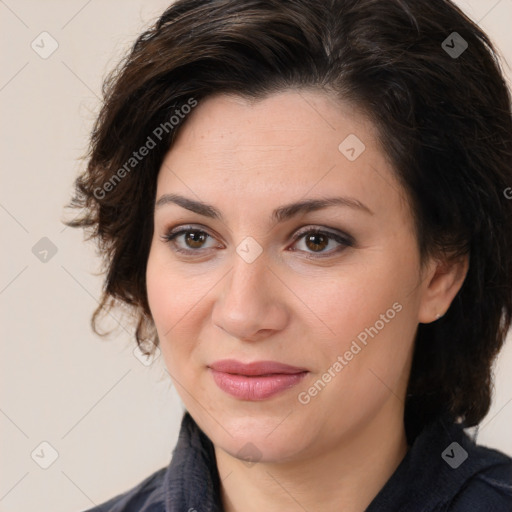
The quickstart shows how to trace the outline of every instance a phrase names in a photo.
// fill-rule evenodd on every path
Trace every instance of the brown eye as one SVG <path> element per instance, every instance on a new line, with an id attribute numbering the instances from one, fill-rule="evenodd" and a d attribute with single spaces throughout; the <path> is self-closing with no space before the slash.
<path id="1" fill-rule="evenodd" d="M 346 248 L 354 245 L 355 241 L 350 235 L 344 235 L 322 230 L 309 228 L 294 236 L 294 245 L 303 240 L 305 248 L 298 251 L 304 253 L 311 258 L 319 258 L 332 256 L 333 254 L 338 253 Z M 192 255 L 195 253 L 199 256 L 204 250 L 215 248 L 215 245 L 206 248 L 205 244 L 209 238 L 214 238 L 205 231 L 188 226 L 186 226 L 174 232 L 170 232 L 162 236 L 163 241 L 171 244 L 174 251 L 185 254 Z M 324 250 L 334 242 L 339 246 L 329 251 Z M 181 239 L 181 243 L 177 242 Z"/>
<path id="2" fill-rule="evenodd" d="M 314 233 L 306 235 L 305 240 L 307 247 L 314 251 L 322 251 L 328 244 L 329 238 L 323 234 L 319 233 Z"/>
<path id="3" fill-rule="evenodd" d="M 192 248 L 201 248 L 201 246 L 204 242 L 206 240 L 207 234 L 201 231 L 193 230 L 183 232 L 185 233 L 184 239 L 185 243 Z M 192 234 L 192 236 L 188 235 Z"/>
<path id="4" fill-rule="evenodd" d="M 177 231 L 168 233 L 161 237 L 164 242 L 172 244 L 175 251 L 182 253 L 191 253 L 195 252 L 199 253 L 201 249 L 208 249 L 208 247 L 205 248 L 204 245 L 208 238 L 212 238 L 208 233 L 203 230 L 197 229 L 190 227 L 186 227 Z M 182 243 L 178 245 L 178 239 L 181 238 Z"/>
<path id="5" fill-rule="evenodd" d="M 303 240 L 305 246 L 307 250 L 300 249 L 300 251 L 310 255 L 307 257 L 317 258 L 328 257 L 345 249 L 345 248 L 353 246 L 355 242 L 351 236 L 334 233 L 317 229 L 310 229 L 298 233 L 294 238 L 296 243 Z M 333 241 L 338 244 L 338 248 L 328 251 L 323 250 Z"/>

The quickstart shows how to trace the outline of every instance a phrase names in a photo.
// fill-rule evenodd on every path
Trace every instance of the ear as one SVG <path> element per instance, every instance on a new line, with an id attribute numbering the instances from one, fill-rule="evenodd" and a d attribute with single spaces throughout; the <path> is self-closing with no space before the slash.
<path id="1" fill-rule="evenodd" d="M 418 319 L 419 323 L 429 323 L 434 321 L 445 314 L 454 298 L 462 286 L 469 267 L 469 255 L 457 258 L 446 258 L 442 260 L 434 260 L 425 275 L 423 286 L 423 291 L 419 306 Z"/>

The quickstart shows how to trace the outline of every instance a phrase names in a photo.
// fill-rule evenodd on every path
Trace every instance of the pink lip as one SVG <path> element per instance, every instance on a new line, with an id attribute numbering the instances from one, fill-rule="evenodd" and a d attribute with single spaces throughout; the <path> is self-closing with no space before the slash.
<path id="1" fill-rule="evenodd" d="M 221 390 L 237 398 L 248 400 L 263 400 L 292 387 L 298 383 L 308 373 L 306 369 L 271 361 L 262 361 L 245 364 L 235 360 L 222 360 L 209 365 L 215 382 Z"/>

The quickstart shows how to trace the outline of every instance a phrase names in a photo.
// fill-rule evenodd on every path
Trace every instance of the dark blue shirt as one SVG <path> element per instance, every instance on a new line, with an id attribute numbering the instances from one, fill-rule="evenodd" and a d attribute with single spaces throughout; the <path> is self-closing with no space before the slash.
<path id="1" fill-rule="evenodd" d="M 440 419 L 425 427 L 415 439 L 405 457 L 366 510 L 372 512 L 512 512 L 512 459 L 499 451 L 477 445 L 464 431 L 460 425 Z M 220 482 L 212 442 L 199 428 L 188 412 L 184 413 L 178 440 L 169 465 L 155 472 L 133 488 L 86 512 L 223 512 L 220 496 Z"/>

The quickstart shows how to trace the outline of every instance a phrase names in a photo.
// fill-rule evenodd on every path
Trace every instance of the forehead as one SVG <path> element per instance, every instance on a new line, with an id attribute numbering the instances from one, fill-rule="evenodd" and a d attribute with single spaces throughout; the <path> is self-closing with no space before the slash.
<path id="1" fill-rule="evenodd" d="M 234 95 L 218 94 L 205 99 L 190 113 L 165 158 L 158 179 L 158 194 L 172 191 L 193 194 L 204 200 L 236 201 L 239 206 L 264 202 L 277 204 L 310 196 L 315 197 L 334 193 L 357 197 L 374 211 L 395 206 L 400 208 L 403 192 L 384 153 L 380 151 L 375 127 L 351 106 L 343 104 L 322 92 L 289 90 L 255 101 Z"/>
<path id="2" fill-rule="evenodd" d="M 187 118 L 175 141 L 174 148 L 186 150 L 186 146 L 217 146 L 221 149 L 231 148 L 246 149 L 257 146 L 261 149 L 277 150 L 306 145 L 306 149 L 338 149 L 337 141 L 342 142 L 343 135 L 353 134 L 372 146 L 377 144 L 376 131 L 372 124 L 355 109 L 349 105 L 336 101 L 325 93 L 308 90 L 289 90 L 267 96 L 263 99 L 254 100 L 231 94 L 217 94 L 203 99 Z"/>

